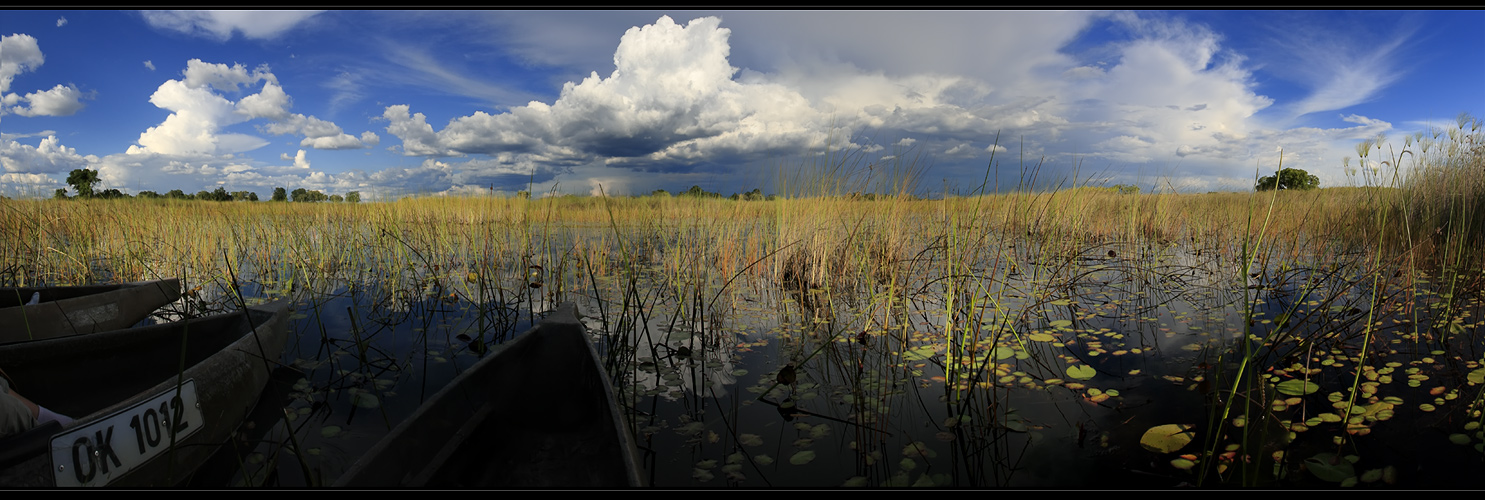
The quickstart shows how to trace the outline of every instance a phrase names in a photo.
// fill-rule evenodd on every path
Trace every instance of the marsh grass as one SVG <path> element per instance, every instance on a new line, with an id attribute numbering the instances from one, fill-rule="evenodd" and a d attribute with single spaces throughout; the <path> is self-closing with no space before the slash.
<path id="1" fill-rule="evenodd" d="M 826 423 L 801 427 L 790 462 L 810 463 L 812 442 L 838 431 L 851 458 L 846 485 L 1024 485 L 1033 437 L 1058 428 L 1062 440 L 1097 443 L 1101 453 L 1137 442 L 1088 412 L 1135 405 L 1118 394 L 1140 391 L 1124 383 L 1141 375 L 1124 360 L 1172 349 L 1160 343 L 1193 338 L 1163 375 L 1200 400 L 1199 451 L 1179 455 L 1161 474 L 1199 484 L 1285 485 L 1323 447 L 1330 457 L 1359 456 L 1368 468 L 1385 461 L 1363 450 L 1364 437 L 1393 413 L 1413 413 L 1427 388 L 1374 385 L 1405 366 L 1411 381 L 1444 360 L 1455 375 L 1481 370 L 1478 316 L 1485 258 L 1485 167 L 1479 120 L 1461 118 L 1456 128 L 1410 139 L 1396 152 L 1376 140 L 1358 148 L 1361 185 L 1308 191 L 1196 194 L 1132 194 L 1074 179 L 1053 190 L 1033 190 L 1041 163 L 1021 166 L 1023 187 L 1004 193 L 921 199 L 914 196 L 925 166 L 907 149 L 882 165 L 866 162 L 861 151 L 823 150 L 774 180 L 782 197 L 761 202 L 689 197 L 421 197 L 385 203 L 212 203 L 159 200 L 0 201 L 0 284 L 75 284 L 181 276 L 187 284 L 185 315 L 225 309 L 265 296 L 294 298 L 302 315 L 299 342 L 320 352 L 292 349 L 286 362 L 309 372 L 302 410 L 313 418 L 332 402 L 371 413 L 379 426 L 395 426 L 393 411 L 362 403 L 430 389 L 411 370 L 454 352 L 435 331 L 456 330 L 468 346 L 496 345 L 557 301 L 581 301 L 655 474 L 676 447 L 727 461 L 721 473 L 729 484 L 768 484 L 771 456 L 740 451 L 757 446 L 752 403 L 762 403 L 790 422 L 807 418 Z M 282 422 L 289 435 L 275 438 L 310 485 L 332 478 L 336 466 L 298 453 L 316 445 L 324 417 Z M 1459 382 L 1445 389 L 1459 418 L 1483 424 L 1478 386 Z M 1084 416 L 1047 424 L 1026 393 L 1084 406 Z M 1290 379 L 1316 382 L 1323 390 L 1293 395 Z M 704 482 L 713 469 L 696 466 L 691 478 Z M 679 443 L 660 431 L 672 426 L 683 434 Z M 765 349 L 761 363 L 743 354 Z"/>

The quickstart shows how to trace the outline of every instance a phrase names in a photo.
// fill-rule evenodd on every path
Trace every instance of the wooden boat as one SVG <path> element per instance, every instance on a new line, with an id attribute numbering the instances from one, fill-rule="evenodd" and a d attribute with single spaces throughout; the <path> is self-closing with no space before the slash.
<path id="1" fill-rule="evenodd" d="M 637 449 L 623 412 L 616 403 L 614 391 L 572 303 L 564 303 L 537 326 L 499 347 L 496 353 L 479 361 L 456 377 L 367 452 L 334 485 L 340 487 L 527 488 L 609 488 L 642 486 Z"/>
<path id="2" fill-rule="evenodd" d="M 163 324 L 68 337 L 22 342 L 0 346 L 0 366 L 9 376 L 16 391 L 42 406 L 77 420 L 64 427 L 53 423 L 18 435 L 0 438 L 0 487 L 95 486 L 174 486 L 185 479 L 224 442 L 259 398 L 273 368 L 278 366 L 288 335 L 288 301 L 281 301 L 230 313 Z"/>
<path id="3" fill-rule="evenodd" d="M 181 483 L 176 486 L 191 489 L 219 489 L 225 486 L 262 486 L 276 475 L 265 468 L 254 474 L 244 474 L 244 464 L 249 462 L 250 457 L 269 436 L 270 431 L 282 429 L 286 408 L 296 396 L 295 384 L 308 375 L 302 370 L 286 366 L 278 366 L 271 374 L 265 388 L 250 412 L 238 425 L 233 435 L 236 443 L 220 446 L 213 455 L 202 463 L 186 482 Z"/>
<path id="4" fill-rule="evenodd" d="M 179 278 L 119 284 L 54 287 L 0 287 L 0 344 L 122 329 L 133 326 L 161 307 L 178 299 L 181 293 Z"/>

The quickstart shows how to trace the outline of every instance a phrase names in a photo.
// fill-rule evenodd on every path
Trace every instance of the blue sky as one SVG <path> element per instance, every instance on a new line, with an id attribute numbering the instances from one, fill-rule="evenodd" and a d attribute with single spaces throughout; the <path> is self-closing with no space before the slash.
<path id="1" fill-rule="evenodd" d="M 8 10 L 0 24 L 0 193 L 50 195 L 76 167 L 99 170 L 103 187 L 130 192 L 227 188 L 269 194 L 274 187 L 363 192 L 364 198 L 499 191 L 634 194 L 699 186 L 726 195 L 758 188 L 775 193 L 779 174 L 820 163 L 823 150 L 845 155 L 871 175 L 914 161 L 923 194 L 973 191 L 985 178 L 997 132 L 1001 141 L 995 159 L 1002 187 L 1015 184 L 1023 163 L 1040 164 L 1039 179 L 1176 188 L 1188 192 L 1250 189 L 1254 175 L 1272 173 L 1283 148 L 1285 166 L 1307 169 L 1327 186 L 1348 184 L 1342 164 L 1362 140 L 1454 127 L 1459 113 L 1485 113 L 1485 11 L 259 11 L 178 12 L 172 11 Z"/>

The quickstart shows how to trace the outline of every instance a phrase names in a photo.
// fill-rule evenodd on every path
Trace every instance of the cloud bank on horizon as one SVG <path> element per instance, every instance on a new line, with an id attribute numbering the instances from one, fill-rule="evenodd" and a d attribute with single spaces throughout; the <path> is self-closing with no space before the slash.
<path id="1" fill-rule="evenodd" d="M 268 191 L 280 187 L 391 196 L 414 193 L 547 192 L 634 194 L 699 185 L 716 192 L 772 191 L 777 172 L 815 163 L 827 149 L 865 165 L 920 162 L 923 194 L 974 190 L 990 169 L 1006 184 L 1015 184 L 1023 162 L 1042 165 L 1039 177 L 1069 182 L 1124 183 L 1189 191 L 1250 189 L 1256 173 L 1274 171 L 1282 148 L 1284 166 L 1307 169 L 1328 185 L 1346 184 L 1342 163 L 1359 141 L 1454 125 L 1453 115 L 1485 104 L 1480 88 L 1457 82 L 1485 80 L 1485 65 L 1460 64 L 1485 52 L 1479 38 L 1440 39 L 1445 19 L 1425 13 L 1151 12 L 604 12 L 161 12 L 68 11 L 66 16 L 28 11 L 23 32 L 0 36 L 0 191 L 49 195 L 75 167 L 97 169 L 103 185 L 128 192 L 213 189 Z M 139 35 L 139 46 L 87 39 L 87 24 Z M 1397 28 L 1356 35 L 1353 28 L 1382 21 Z"/>

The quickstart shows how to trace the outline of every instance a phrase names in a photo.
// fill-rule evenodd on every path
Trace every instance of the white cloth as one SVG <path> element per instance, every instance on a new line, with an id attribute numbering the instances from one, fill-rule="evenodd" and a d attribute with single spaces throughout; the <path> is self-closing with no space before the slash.
<path id="1" fill-rule="evenodd" d="M 69 425 L 73 422 L 72 418 L 52 412 L 46 408 L 38 405 L 39 410 L 37 420 L 37 426 L 41 425 L 51 421 L 56 421 L 65 426 Z"/>

